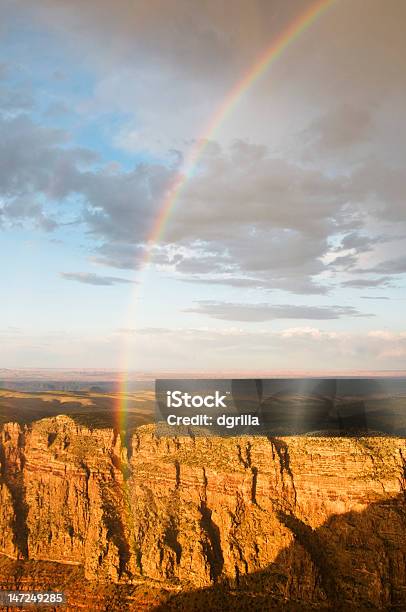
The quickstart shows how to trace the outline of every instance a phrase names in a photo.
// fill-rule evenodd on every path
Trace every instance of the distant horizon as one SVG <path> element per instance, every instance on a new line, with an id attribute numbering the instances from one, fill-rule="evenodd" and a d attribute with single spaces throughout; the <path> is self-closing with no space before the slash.
<path id="1" fill-rule="evenodd" d="M 178 378 L 232 378 L 301 377 L 385 377 L 406 377 L 406 370 L 383 370 L 359 369 L 343 370 L 327 369 L 323 370 L 315 369 L 290 369 L 248 370 L 226 370 L 221 371 L 199 370 L 182 370 L 178 369 L 153 371 L 128 371 L 110 368 L 28 368 L 0 368 L 0 381 L 3 376 L 9 381 L 22 380 L 29 375 L 29 380 L 52 380 L 52 382 L 65 382 L 70 380 L 83 381 L 90 381 L 96 377 L 106 376 L 110 375 L 110 378 L 103 378 L 107 382 L 120 382 L 124 375 L 127 381 L 148 380 L 173 377 Z M 68 377 L 74 375 L 74 379 Z"/>

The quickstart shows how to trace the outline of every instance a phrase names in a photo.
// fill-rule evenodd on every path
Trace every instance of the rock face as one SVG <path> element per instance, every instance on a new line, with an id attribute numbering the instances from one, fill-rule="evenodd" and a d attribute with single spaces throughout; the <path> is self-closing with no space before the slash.
<path id="1" fill-rule="evenodd" d="M 270 602 L 302 602 L 306 609 L 313 607 L 359 609 L 366 605 L 378 609 L 406 609 L 406 531 L 405 478 L 406 440 L 383 438 L 226 438 L 156 438 L 153 426 L 141 426 L 128 441 L 110 429 L 89 429 L 64 416 L 39 420 L 28 427 L 10 423 L 2 427 L 0 441 L 0 552 L 21 563 L 56 563 L 80 569 L 84 589 L 97 582 L 123 588 L 158 581 L 169 594 L 163 609 L 188 609 L 191 600 L 196 609 L 207 609 L 210 602 L 226 592 L 234 610 L 250 602 L 251 609 L 266 609 Z M 129 600 L 118 609 L 143 609 Z"/>

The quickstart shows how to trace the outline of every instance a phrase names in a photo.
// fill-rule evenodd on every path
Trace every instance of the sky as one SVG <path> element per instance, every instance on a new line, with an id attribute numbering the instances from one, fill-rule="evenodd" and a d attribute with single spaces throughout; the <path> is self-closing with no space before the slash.
<path id="1" fill-rule="evenodd" d="M 0 368 L 114 368 L 142 371 L 247 371 L 281 369 L 389 370 L 406 368 L 405 289 L 406 259 L 406 171 L 406 70 L 405 0 L 338 0 L 301 34 L 240 98 L 207 142 L 154 245 L 147 242 L 167 196 L 196 143 L 207 136 L 207 127 L 231 90 L 286 28 L 314 4 L 306 0 L 67 0 L 0 0 L 0 254 L 4 269 L 0 307 Z"/>

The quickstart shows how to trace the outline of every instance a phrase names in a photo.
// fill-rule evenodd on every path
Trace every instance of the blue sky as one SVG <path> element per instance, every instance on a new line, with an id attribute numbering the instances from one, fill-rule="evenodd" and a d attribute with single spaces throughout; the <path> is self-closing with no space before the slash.
<path id="1" fill-rule="evenodd" d="M 405 236 L 405 182 L 406 126 L 404 104 L 406 81 L 403 67 L 405 3 L 389 0 L 390 8 L 372 0 L 366 14 L 363 0 L 343 1 L 335 5 L 285 51 L 283 55 L 245 95 L 216 132 L 181 193 L 158 242 L 152 248 L 145 244 L 166 196 L 190 150 L 233 85 L 289 23 L 311 4 L 305 0 L 244 2 L 206 3 L 203 8 L 180 0 L 69 2 L 63 0 L 28 2 L 4 0 L 1 36 L 0 90 L 0 244 L 5 290 L 0 305 L 0 367 L 48 367 L 127 368 L 145 371 L 319 369 L 404 369 L 406 352 L 404 317 L 406 258 Z M 143 269 L 147 247 L 151 249 L 149 269 Z"/>

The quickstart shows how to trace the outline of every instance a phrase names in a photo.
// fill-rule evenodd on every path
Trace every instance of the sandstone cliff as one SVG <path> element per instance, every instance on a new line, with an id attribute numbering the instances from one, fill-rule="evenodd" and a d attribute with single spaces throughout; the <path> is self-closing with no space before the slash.
<path id="1" fill-rule="evenodd" d="M 130 439 L 123 439 L 112 429 L 89 429 L 63 415 L 38 421 L 29 426 L 8 423 L 2 427 L 0 439 L 0 552 L 9 557 L 0 564 L 0 581 L 5 585 L 15 584 L 15 567 L 23 583 L 39 588 L 45 579 L 32 580 L 35 565 L 52 586 L 52 573 L 65 572 L 54 584 L 64 584 L 74 598 L 75 585 L 81 585 L 75 608 L 98 609 L 216 609 L 216 600 L 233 609 L 277 609 L 278 604 L 337 609 L 339 604 L 346 609 L 406 609 L 406 536 L 405 476 L 406 440 L 384 438 L 228 438 L 156 438 L 153 426 L 140 426 Z M 90 603 L 79 604 L 86 591 L 99 593 Z M 45 564 L 60 569 L 47 574 Z M 103 608 L 103 597 L 110 597 L 109 607 Z"/>

